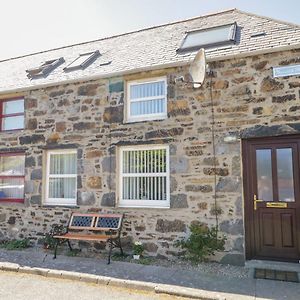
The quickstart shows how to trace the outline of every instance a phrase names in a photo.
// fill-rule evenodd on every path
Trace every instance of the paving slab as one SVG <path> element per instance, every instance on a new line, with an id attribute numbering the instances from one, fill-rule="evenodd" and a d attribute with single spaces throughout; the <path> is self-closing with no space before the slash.
<path id="1" fill-rule="evenodd" d="M 257 299 L 263 299 L 282 300 L 286 299 L 291 300 L 299 300 L 300 298 L 300 283 L 285 282 L 270 280 L 257 279 L 256 282 L 256 295 Z"/>

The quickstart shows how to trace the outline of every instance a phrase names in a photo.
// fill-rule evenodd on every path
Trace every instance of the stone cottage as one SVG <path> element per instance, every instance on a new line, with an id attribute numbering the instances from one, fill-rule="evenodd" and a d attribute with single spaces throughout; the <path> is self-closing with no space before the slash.
<path id="1" fill-rule="evenodd" d="M 239 263 L 255 258 L 296 261 L 300 258 L 300 26 L 233 9 L 85 43 L 0 61 L 0 106 L 1 110 L 0 169 L 0 238 L 29 238 L 36 242 L 55 224 L 66 224 L 71 212 L 104 211 L 126 213 L 122 236 L 124 241 L 139 240 L 145 244 L 148 254 L 160 257 L 174 257 L 178 251 L 173 241 L 188 235 L 189 225 L 194 221 L 214 226 L 218 222 L 220 231 L 227 236 L 226 250 L 216 258 L 222 262 Z M 200 47 L 205 49 L 209 71 L 202 86 L 195 89 L 190 83 L 189 66 Z M 102 245 L 90 244 L 98 249 Z M 178 80 L 183 75 L 184 81 Z"/>

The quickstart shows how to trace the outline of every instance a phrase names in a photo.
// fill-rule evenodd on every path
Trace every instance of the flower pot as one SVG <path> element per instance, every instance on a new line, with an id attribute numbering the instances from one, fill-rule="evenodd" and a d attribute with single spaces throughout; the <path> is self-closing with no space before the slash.
<path id="1" fill-rule="evenodd" d="M 140 259 L 140 255 L 133 255 L 133 259 L 138 260 Z"/>

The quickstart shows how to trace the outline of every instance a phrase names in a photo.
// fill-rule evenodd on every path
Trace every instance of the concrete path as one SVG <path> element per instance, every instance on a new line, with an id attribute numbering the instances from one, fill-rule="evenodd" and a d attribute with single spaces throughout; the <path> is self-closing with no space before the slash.
<path id="1" fill-rule="evenodd" d="M 131 263 L 114 261 L 109 265 L 106 264 L 106 260 L 78 257 L 71 257 L 59 255 L 57 259 L 53 261 L 51 252 L 47 255 L 42 250 L 35 248 L 31 248 L 23 251 L 14 251 L 0 250 L 0 262 L 7 262 L 16 263 L 21 266 L 25 266 L 78 272 L 106 276 L 113 278 L 124 279 L 185 287 L 204 290 L 210 292 L 216 292 L 221 296 L 229 300 L 254 299 L 275 299 L 282 300 L 286 299 L 293 300 L 300 300 L 300 284 L 267 280 L 258 280 L 251 278 L 239 278 L 228 276 L 209 274 L 200 271 L 190 270 L 184 270 L 179 267 L 168 268 L 159 266 L 144 265 Z"/>

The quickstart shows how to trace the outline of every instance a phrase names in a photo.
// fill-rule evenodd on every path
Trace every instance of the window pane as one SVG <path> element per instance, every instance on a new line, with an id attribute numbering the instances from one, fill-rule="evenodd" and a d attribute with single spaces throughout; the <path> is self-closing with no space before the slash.
<path id="1" fill-rule="evenodd" d="M 154 150 L 137 150 L 135 151 L 131 150 L 127 151 L 123 151 L 123 173 L 166 173 L 166 149 L 156 149 Z"/>
<path id="2" fill-rule="evenodd" d="M 164 81 L 160 81 L 158 82 L 153 82 L 141 84 L 131 85 L 130 88 L 130 97 L 131 101 L 133 99 L 149 97 L 163 96 L 165 93 L 165 83 Z"/>
<path id="3" fill-rule="evenodd" d="M 256 150 L 256 156 L 257 178 L 257 183 L 258 199 L 265 201 L 272 202 L 273 200 L 273 193 L 272 174 L 271 153 L 271 149 L 263 149 L 261 150 Z"/>
<path id="4" fill-rule="evenodd" d="M 3 115 L 9 114 L 22 113 L 24 112 L 24 99 L 18 99 L 20 100 L 7 101 L 3 102 Z"/>
<path id="5" fill-rule="evenodd" d="M 166 176 L 150 177 L 145 177 L 123 177 L 123 200 L 166 200 L 167 196 L 166 191 Z"/>
<path id="6" fill-rule="evenodd" d="M 56 174 L 77 174 L 76 153 L 68 153 L 64 154 L 51 154 L 50 157 L 50 173 L 51 175 Z"/>
<path id="7" fill-rule="evenodd" d="M 0 179 L 0 199 L 23 199 L 24 197 L 24 179 L 14 179 L 6 178 L 4 179 Z"/>
<path id="8" fill-rule="evenodd" d="M 24 115 L 20 116 L 6 117 L 2 119 L 2 130 L 6 130 L 23 129 L 24 127 Z"/>
<path id="9" fill-rule="evenodd" d="M 153 150 L 133 150 L 123 151 L 123 183 L 122 200 L 167 200 L 167 178 L 166 153 L 166 149 L 157 149 Z"/>
<path id="10" fill-rule="evenodd" d="M 90 53 L 80 54 L 72 63 L 67 66 L 64 70 L 70 70 L 74 68 L 79 68 L 83 67 L 84 68 L 91 64 L 96 58 L 100 56 L 100 53 L 97 49 L 97 51 Z"/>
<path id="11" fill-rule="evenodd" d="M 277 158 L 277 169 L 278 183 L 279 201 L 289 202 L 293 202 L 295 201 L 294 190 L 293 167 L 292 154 L 292 149 L 290 148 L 286 148 L 284 149 L 278 149 L 276 150 Z"/>
<path id="12" fill-rule="evenodd" d="M 17 155 L 15 156 L 0 156 L 0 175 L 5 176 L 13 176 L 24 175 L 25 171 L 24 172 L 25 160 L 25 156 L 23 155 Z"/>
<path id="13" fill-rule="evenodd" d="M 73 66 L 78 65 L 78 66 L 84 63 L 91 55 L 92 54 L 85 54 L 81 55 L 76 59 L 72 65 Z"/>
<path id="14" fill-rule="evenodd" d="M 130 91 L 129 108 L 129 115 L 132 117 L 136 117 L 144 115 L 166 114 L 166 85 L 164 80 L 159 81 L 155 81 L 146 83 L 130 84 L 129 87 Z"/>
<path id="15" fill-rule="evenodd" d="M 163 98 L 164 99 L 159 99 L 143 101 L 131 102 L 130 109 L 130 114 L 133 116 L 139 115 L 154 114 L 164 113 L 165 111 L 165 99 Z"/>
<path id="16" fill-rule="evenodd" d="M 70 198 L 75 199 L 76 197 L 76 178 L 50 178 L 49 181 L 49 198 Z"/>
<path id="17" fill-rule="evenodd" d="M 205 30 L 201 30 L 193 32 L 188 33 L 181 48 L 181 49 L 198 47 L 203 46 L 225 42 L 227 42 L 235 38 L 230 34 L 233 32 L 235 25 L 233 24 L 229 24 L 231 25 L 217 27 L 215 28 L 209 28 Z"/>

